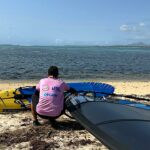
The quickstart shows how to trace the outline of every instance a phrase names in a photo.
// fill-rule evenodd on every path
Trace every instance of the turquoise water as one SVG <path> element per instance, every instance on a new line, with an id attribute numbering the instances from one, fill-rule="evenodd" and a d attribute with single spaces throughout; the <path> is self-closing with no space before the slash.
<path id="1" fill-rule="evenodd" d="M 52 46 L 0 46 L 0 80 L 10 80 L 15 79 L 17 80 L 39 79 L 47 76 L 47 70 L 50 65 L 57 65 L 60 70 L 60 77 L 67 79 L 83 79 L 88 78 L 92 79 L 93 78 L 114 80 L 121 79 L 141 79 L 150 80 L 150 47 L 138 47 L 123 46 L 125 47 L 119 46 L 58 46 L 60 47 Z"/>

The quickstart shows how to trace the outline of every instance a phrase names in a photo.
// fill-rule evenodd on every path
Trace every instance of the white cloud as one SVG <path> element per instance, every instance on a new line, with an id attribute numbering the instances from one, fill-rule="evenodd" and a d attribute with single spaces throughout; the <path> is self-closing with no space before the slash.
<path id="1" fill-rule="evenodd" d="M 137 31 L 136 30 L 136 26 L 124 24 L 125 25 L 121 25 L 120 27 L 120 31 L 127 32 Z"/>
<path id="2" fill-rule="evenodd" d="M 140 26 L 142 27 L 146 25 L 145 24 L 144 22 L 140 22 L 139 25 Z"/>
<path id="3" fill-rule="evenodd" d="M 133 24 L 134 23 L 130 24 L 124 24 L 120 26 L 120 31 L 123 32 L 129 33 L 129 34 L 125 36 L 127 36 L 134 40 L 150 41 L 150 22 L 146 22 L 140 21 L 142 22 L 138 22 Z"/>
<path id="4" fill-rule="evenodd" d="M 120 26 L 120 31 L 127 32 L 138 32 L 144 29 L 145 26 L 146 28 L 146 24 L 143 22 L 139 22 L 141 23 L 131 24 L 124 24 Z"/>
<path id="5" fill-rule="evenodd" d="M 132 38 L 142 40 L 143 38 L 143 40 L 148 38 L 148 36 L 144 35 L 136 35 L 136 36 Z"/>
<path id="6" fill-rule="evenodd" d="M 55 39 L 55 44 L 62 44 L 63 40 L 61 39 L 57 39 L 59 38 Z"/>

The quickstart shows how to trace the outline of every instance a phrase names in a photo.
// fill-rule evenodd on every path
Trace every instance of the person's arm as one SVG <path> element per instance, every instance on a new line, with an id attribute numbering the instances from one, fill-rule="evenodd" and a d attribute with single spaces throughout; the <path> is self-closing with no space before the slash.
<path id="1" fill-rule="evenodd" d="M 65 83 L 63 84 L 64 88 L 64 92 L 65 91 L 69 92 L 73 94 L 77 94 L 77 92 L 74 88 L 70 87 Z"/>
<path id="2" fill-rule="evenodd" d="M 77 91 L 73 88 L 69 87 L 71 88 L 67 91 L 73 94 L 77 94 Z"/>
<path id="3" fill-rule="evenodd" d="M 36 88 L 35 95 L 39 96 L 40 88 L 40 81 L 36 86 Z"/>
<path id="4" fill-rule="evenodd" d="M 39 91 L 40 91 L 40 81 L 36 86 L 36 90 Z"/>

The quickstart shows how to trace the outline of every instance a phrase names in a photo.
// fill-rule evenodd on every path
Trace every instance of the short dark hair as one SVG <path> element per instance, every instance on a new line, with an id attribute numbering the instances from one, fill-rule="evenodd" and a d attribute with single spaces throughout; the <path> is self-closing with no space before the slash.
<path id="1" fill-rule="evenodd" d="M 56 66 L 50 66 L 48 70 L 48 75 L 50 76 L 51 75 L 56 78 L 58 77 L 59 72 L 58 71 L 58 67 Z"/>

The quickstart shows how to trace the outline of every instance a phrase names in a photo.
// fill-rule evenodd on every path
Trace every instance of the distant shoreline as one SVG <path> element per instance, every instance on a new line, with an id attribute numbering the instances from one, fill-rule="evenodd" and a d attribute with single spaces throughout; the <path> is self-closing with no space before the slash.
<path id="1" fill-rule="evenodd" d="M 13 44 L 0 44 L 0 46 L 7 47 L 145 47 L 150 48 L 150 45 L 144 44 L 140 44 L 142 45 L 138 44 L 137 45 L 135 44 L 127 44 L 123 45 L 122 43 L 122 45 L 118 44 L 114 45 L 105 45 L 91 44 L 80 44 L 82 45 L 78 44 L 80 45 L 76 44 L 78 45 L 74 44 L 66 44 L 62 45 L 64 44 L 60 45 L 52 45 L 54 44 L 50 45 L 19 45 L 15 44 L 17 45 Z"/>

